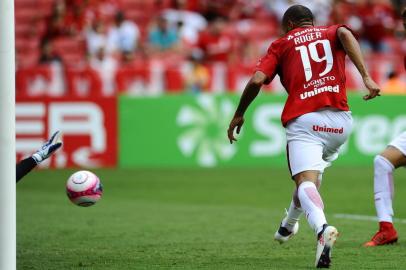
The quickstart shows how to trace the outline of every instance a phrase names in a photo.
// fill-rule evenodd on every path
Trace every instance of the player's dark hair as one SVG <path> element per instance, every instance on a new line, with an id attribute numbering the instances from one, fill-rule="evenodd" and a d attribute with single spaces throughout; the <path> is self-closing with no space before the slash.
<path id="1" fill-rule="evenodd" d="M 402 13 L 401 14 L 402 18 L 406 18 L 406 7 L 404 7 Z"/>
<path id="2" fill-rule="evenodd" d="M 294 5 L 290 7 L 289 7 L 284 14 L 282 20 L 282 26 L 287 27 L 289 21 L 293 22 L 296 26 L 303 22 L 313 22 L 314 16 L 310 9 L 302 5 Z"/>

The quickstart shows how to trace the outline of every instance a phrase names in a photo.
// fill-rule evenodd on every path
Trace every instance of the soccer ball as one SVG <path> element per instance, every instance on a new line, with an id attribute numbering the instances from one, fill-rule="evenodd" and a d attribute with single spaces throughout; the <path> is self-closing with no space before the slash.
<path id="1" fill-rule="evenodd" d="M 66 184 L 66 189 L 67 195 L 71 202 L 79 206 L 87 207 L 91 206 L 97 202 L 101 198 L 103 190 L 102 189 L 102 185 L 98 177 L 92 172 L 83 170 L 76 172 L 70 176 Z"/>

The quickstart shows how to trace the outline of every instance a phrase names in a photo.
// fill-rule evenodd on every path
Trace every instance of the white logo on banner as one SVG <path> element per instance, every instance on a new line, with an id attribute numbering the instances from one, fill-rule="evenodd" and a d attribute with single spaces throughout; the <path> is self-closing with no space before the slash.
<path id="1" fill-rule="evenodd" d="M 236 154 L 236 148 L 235 144 L 231 145 L 227 139 L 226 132 L 229 122 L 232 118 L 235 107 L 234 103 L 227 99 L 223 98 L 217 101 L 214 96 L 201 94 L 196 99 L 198 106 L 186 105 L 182 106 L 178 113 L 176 121 L 179 126 L 186 129 L 177 140 L 178 147 L 183 155 L 187 157 L 192 157 L 195 155 L 198 165 L 206 167 L 212 167 L 217 165 L 219 160 L 229 160 Z"/>

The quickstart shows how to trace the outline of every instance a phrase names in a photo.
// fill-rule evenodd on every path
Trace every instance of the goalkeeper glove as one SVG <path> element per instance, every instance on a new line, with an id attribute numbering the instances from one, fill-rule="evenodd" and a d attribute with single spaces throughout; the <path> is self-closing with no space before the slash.
<path id="1" fill-rule="evenodd" d="M 60 139 L 60 131 L 56 131 L 52 136 L 37 152 L 32 155 L 32 157 L 35 161 L 38 164 L 45 160 L 46 159 L 59 149 L 62 145 L 62 141 Z"/>

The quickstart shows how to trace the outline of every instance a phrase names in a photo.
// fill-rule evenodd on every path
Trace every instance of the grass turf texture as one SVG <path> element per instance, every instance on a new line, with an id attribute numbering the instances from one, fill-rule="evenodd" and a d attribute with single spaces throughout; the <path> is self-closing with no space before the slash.
<path id="1" fill-rule="evenodd" d="M 66 170 L 52 171 L 36 171 L 29 175 L 17 185 L 17 251 L 18 269 L 176 269 L 313 269 L 315 250 L 315 238 L 305 219 L 301 220 L 299 234 L 286 244 L 280 245 L 273 240 L 273 234 L 284 214 L 284 208 L 288 206 L 293 185 L 286 170 L 278 169 L 242 170 L 218 169 L 212 170 L 96 170 L 104 185 L 104 196 L 98 204 L 89 208 L 81 208 L 70 203 L 64 193 L 65 181 L 73 171 Z M 406 269 L 406 224 L 396 223 L 401 242 L 395 245 L 375 248 L 363 248 L 362 244 L 371 237 L 377 228 L 376 222 L 339 219 L 333 217 L 334 213 L 374 215 L 372 169 L 368 168 L 348 168 L 332 167 L 325 174 L 322 190 L 328 221 L 337 227 L 341 234 L 333 252 L 333 269 Z M 395 176 L 396 191 L 394 208 L 397 218 L 406 218 L 406 172 L 400 168 Z"/>

